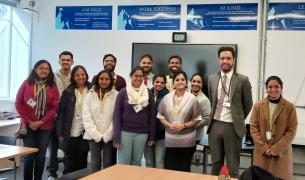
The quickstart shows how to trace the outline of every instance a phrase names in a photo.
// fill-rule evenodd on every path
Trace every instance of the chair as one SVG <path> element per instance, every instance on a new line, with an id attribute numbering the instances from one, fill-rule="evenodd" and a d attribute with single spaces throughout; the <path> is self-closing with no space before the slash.
<path id="1" fill-rule="evenodd" d="M 0 144 L 11 145 L 16 145 L 16 139 L 15 137 L 7 136 L 0 136 Z M 9 160 L 14 162 L 14 179 L 16 179 L 16 171 L 17 167 L 16 166 L 16 162 L 15 158 L 10 158 Z M 8 169 L 6 169 L 2 170 L 2 172 L 4 171 L 11 170 L 9 167 Z M 0 171 L 1 173 L 1 169 Z"/>
<path id="2" fill-rule="evenodd" d="M 76 171 L 66 174 L 65 174 L 56 180 L 74 180 L 82 178 L 91 174 L 91 172 L 92 174 L 91 169 L 86 168 Z"/>
<path id="3" fill-rule="evenodd" d="M 268 171 L 258 166 L 253 166 L 255 165 L 251 166 L 246 170 L 243 172 L 239 178 L 239 180 L 281 180 L 281 178 L 275 176 L 271 173 Z"/>

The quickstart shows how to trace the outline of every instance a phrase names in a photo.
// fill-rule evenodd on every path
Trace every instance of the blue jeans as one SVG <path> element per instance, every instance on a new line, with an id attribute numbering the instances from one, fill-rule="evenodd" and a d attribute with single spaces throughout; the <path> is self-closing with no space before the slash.
<path id="1" fill-rule="evenodd" d="M 103 169 L 104 169 L 113 165 L 113 161 L 112 157 L 113 151 L 113 141 L 107 142 L 109 143 L 99 142 L 97 143 L 93 140 L 88 140 L 91 153 L 91 168 L 92 172 L 96 172 L 100 170 L 101 170 L 101 160 L 103 160 Z"/>
<path id="2" fill-rule="evenodd" d="M 148 136 L 148 134 L 144 134 L 134 133 L 122 131 L 121 134 L 121 143 L 122 147 L 119 149 L 118 150 L 118 164 L 134 165 L 141 166 L 141 161 L 144 151 Z"/>
<path id="3" fill-rule="evenodd" d="M 23 140 L 25 148 L 26 147 L 31 147 L 38 148 L 39 152 L 31 154 L 24 157 L 24 170 L 23 174 L 24 176 L 24 180 L 32 180 L 33 178 L 33 169 L 34 171 L 34 180 L 41 180 L 44 169 L 45 161 L 45 157 L 47 148 L 51 134 L 51 130 L 43 130 L 37 129 L 39 130 L 34 131 L 28 127 L 27 130 L 27 134 Z"/>
<path id="4" fill-rule="evenodd" d="M 161 140 L 156 140 L 155 145 L 155 167 L 158 168 L 162 169 L 164 168 L 165 154 L 166 150 L 165 145 L 165 140 L 163 139 Z"/>

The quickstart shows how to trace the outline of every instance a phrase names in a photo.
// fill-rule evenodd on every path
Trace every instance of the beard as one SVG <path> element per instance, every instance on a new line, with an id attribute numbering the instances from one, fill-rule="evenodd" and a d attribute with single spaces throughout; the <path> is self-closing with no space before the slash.
<path id="1" fill-rule="evenodd" d="M 171 67 L 170 70 L 171 73 L 175 73 L 180 71 L 181 69 L 178 67 Z"/>
<path id="2" fill-rule="evenodd" d="M 152 68 L 146 67 L 144 67 L 143 70 L 145 74 L 149 74 L 151 72 Z"/>
<path id="3" fill-rule="evenodd" d="M 115 68 L 114 66 L 104 66 L 104 69 L 110 71 L 110 72 L 114 72 Z"/>

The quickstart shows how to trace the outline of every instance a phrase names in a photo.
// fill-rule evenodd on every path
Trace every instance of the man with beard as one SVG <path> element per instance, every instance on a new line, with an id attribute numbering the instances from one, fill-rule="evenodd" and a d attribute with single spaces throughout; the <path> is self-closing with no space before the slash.
<path id="1" fill-rule="evenodd" d="M 196 96 L 197 99 L 202 109 L 202 115 L 201 113 L 202 120 L 196 126 L 196 140 L 198 144 L 200 141 L 204 132 L 204 128 L 202 127 L 207 126 L 210 115 L 211 110 L 210 103 L 209 99 L 206 96 L 202 91 L 203 85 L 203 80 L 202 76 L 198 73 L 196 73 L 192 76 L 191 81 L 191 93 Z"/>
<path id="2" fill-rule="evenodd" d="M 231 177 L 238 178 L 239 174 L 240 154 L 242 143 L 242 139 L 246 132 L 245 122 L 244 122 L 252 107 L 252 98 L 251 85 L 247 76 L 234 72 L 233 72 L 235 60 L 235 50 L 231 47 L 221 47 L 218 51 L 219 63 L 221 71 L 210 76 L 208 82 L 208 90 L 211 103 L 211 115 L 208 127 L 209 141 L 212 163 L 212 168 L 211 175 L 218 175 L 222 166 L 224 165 L 224 158 L 226 158 L 226 163 L 229 169 L 229 173 Z"/>
<path id="3" fill-rule="evenodd" d="M 67 51 L 63 51 L 59 56 L 59 61 L 58 61 L 61 68 L 55 73 L 55 77 L 56 83 L 58 87 L 60 96 L 62 95 L 63 90 L 69 86 L 70 82 L 71 67 L 74 63 L 73 59 L 73 55 L 71 52 Z M 58 163 L 58 159 L 57 154 L 59 147 L 59 143 L 57 135 L 55 126 L 54 125 L 52 132 L 49 144 L 49 148 L 48 146 L 50 156 L 49 161 L 47 168 L 49 175 L 48 179 L 50 180 L 58 178 L 57 177 Z"/>
<path id="4" fill-rule="evenodd" d="M 113 54 L 105 54 L 103 58 L 103 63 L 104 69 L 110 71 L 110 72 L 114 79 L 115 80 L 114 85 L 115 89 L 119 92 L 122 88 L 126 87 L 126 83 L 125 79 L 121 76 L 117 75 L 114 71 L 116 66 L 117 59 L 116 58 Z M 92 80 L 92 84 L 95 80 L 96 76 L 94 76 Z"/>
<path id="5" fill-rule="evenodd" d="M 153 79 L 152 81 L 154 74 L 152 72 L 152 66 L 153 60 L 151 55 L 147 54 L 146 54 L 142 56 L 139 63 L 139 66 L 142 67 L 142 68 L 144 72 L 144 80 L 143 82 L 150 90 L 153 86 Z"/>
<path id="6" fill-rule="evenodd" d="M 181 57 L 177 55 L 174 55 L 169 58 L 168 63 L 169 75 L 166 76 L 166 88 L 170 91 L 172 91 L 174 87 L 173 86 L 173 78 L 172 80 L 174 73 L 181 71 L 182 71 L 182 59 Z M 187 85 L 188 87 L 186 88 L 190 88 L 190 82 L 188 79 L 187 82 L 188 80 Z"/>

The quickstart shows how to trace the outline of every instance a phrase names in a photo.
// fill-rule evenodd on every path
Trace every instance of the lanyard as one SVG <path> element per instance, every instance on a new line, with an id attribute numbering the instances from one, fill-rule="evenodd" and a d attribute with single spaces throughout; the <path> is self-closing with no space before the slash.
<path id="1" fill-rule="evenodd" d="M 104 102 L 105 99 L 105 96 L 107 92 L 107 91 L 106 89 L 105 93 L 102 93 L 101 89 L 99 89 L 99 94 L 101 107 L 102 109 L 104 105 L 105 100 Z"/>
<path id="2" fill-rule="evenodd" d="M 79 90 L 75 89 L 77 90 L 75 90 L 77 95 L 76 101 L 77 99 L 76 105 L 77 103 L 78 111 L 81 112 L 82 111 L 82 107 L 84 94 L 84 90 L 82 94 Z"/>
<path id="3" fill-rule="evenodd" d="M 226 83 L 224 86 L 223 81 L 223 77 L 219 78 L 221 79 L 221 84 L 223 89 L 225 93 L 228 97 L 229 100 L 230 98 L 231 84 L 231 80 L 230 78 L 229 88 L 227 92 L 225 86 L 226 88 Z M 227 78 L 228 80 L 228 77 Z"/>
<path id="4" fill-rule="evenodd" d="M 36 98 L 41 90 L 44 88 L 45 88 L 46 84 L 44 82 L 43 84 L 40 88 L 39 87 L 37 92 L 37 87 L 38 85 L 35 81 L 34 88 L 34 98 Z"/>
<path id="5" fill-rule="evenodd" d="M 176 105 L 177 104 L 175 100 L 175 96 L 177 95 L 174 95 L 173 100 L 173 110 L 172 110 L 174 117 L 175 115 L 175 120 L 178 120 L 179 114 L 180 106 Z M 179 104 L 181 105 L 182 98 L 181 96 L 181 100 Z"/>

